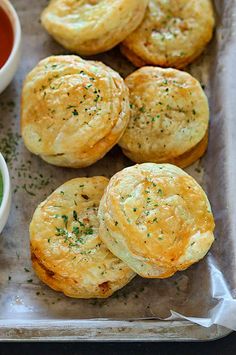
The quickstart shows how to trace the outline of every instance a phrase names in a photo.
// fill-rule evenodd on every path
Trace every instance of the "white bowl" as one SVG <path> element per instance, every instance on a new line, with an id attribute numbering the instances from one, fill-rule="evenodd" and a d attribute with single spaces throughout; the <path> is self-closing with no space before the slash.
<path id="1" fill-rule="evenodd" d="M 14 8 L 11 3 L 7 0 L 0 0 L 0 6 L 5 12 L 10 20 L 13 30 L 14 38 L 13 47 L 10 55 L 8 59 L 1 69 L 0 70 L 0 94 L 7 87 L 13 78 L 17 69 L 20 60 L 21 40 L 21 28 L 19 19 L 17 14 Z"/>
<path id="2" fill-rule="evenodd" d="M 0 154 L 0 171 L 2 176 L 3 182 L 3 196 L 2 201 L 0 205 L 0 233 L 1 233 L 7 221 L 9 215 L 11 202 L 11 187 L 9 174 L 7 165 L 1 153 Z"/>

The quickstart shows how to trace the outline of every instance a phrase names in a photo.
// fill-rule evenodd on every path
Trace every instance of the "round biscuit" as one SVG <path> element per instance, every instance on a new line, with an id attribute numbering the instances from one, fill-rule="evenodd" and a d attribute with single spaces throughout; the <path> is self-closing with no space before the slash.
<path id="1" fill-rule="evenodd" d="M 98 214 L 100 221 L 100 236 L 112 253 L 121 259 L 140 276 L 148 278 L 166 278 L 171 276 L 176 272 L 187 268 L 204 257 L 214 240 L 214 221 L 209 202 L 205 193 L 193 178 L 176 166 L 168 164 L 158 164 L 147 163 L 127 168 L 113 176 L 101 201 Z"/>
<path id="2" fill-rule="evenodd" d="M 185 167 L 191 164 L 202 156 L 207 148 L 208 140 L 209 113 L 208 100 L 199 82 L 188 73 L 174 69 L 166 69 L 155 67 L 143 67 L 130 75 L 126 78 L 125 82 L 129 89 L 130 95 L 131 116 L 127 127 L 119 143 L 125 155 L 137 163 L 149 162 L 160 163 L 171 163 L 181 167 Z"/>
<path id="3" fill-rule="evenodd" d="M 105 298 L 111 295 L 117 290 L 126 285 L 136 274 L 124 263 L 110 252 L 100 238 L 99 231 L 99 224 L 97 212 L 100 201 L 109 180 L 103 177 L 93 177 L 91 178 L 78 178 L 68 181 L 57 189 L 43 202 L 37 207 L 30 225 L 30 237 L 32 261 L 35 272 L 42 281 L 55 290 L 63 292 L 67 296 L 78 298 Z"/>
<path id="4" fill-rule="evenodd" d="M 100 62 L 84 60 L 77 56 L 67 55 L 65 56 L 51 56 L 41 61 L 27 76 L 23 86 L 21 112 L 21 129 L 24 142 L 29 150 L 49 163 L 60 166 L 79 168 L 88 166 L 100 159 L 117 143 L 126 128 L 130 115 L 128 90 L 123 80 L 117 72 Z"/>
<path id="5" fill-rule="evenodd" d="M 121 44 L 121 51 L 135 66 L 154 65 L 168 67 L 183 68 L 196 59 L 202 52 L 207 44 L 212 38 L 214 26 L 214 13 L 212 4 L 210 0 L 150 0 L 144 19 L 140 26 L 127 37 Z"/>
<path id="6" fill-rule="evenodd" d="M 148 2 L 148 0 L 73 0 L 52 0 L 44 10 L 41 16 L 41 21 L 46 30 L 64 47 L 76 53 L 83 55 L 90 55 L 100 53 L 109 50 L 125 39 L 130 33 L 136 29 L 143 19 Z"/>

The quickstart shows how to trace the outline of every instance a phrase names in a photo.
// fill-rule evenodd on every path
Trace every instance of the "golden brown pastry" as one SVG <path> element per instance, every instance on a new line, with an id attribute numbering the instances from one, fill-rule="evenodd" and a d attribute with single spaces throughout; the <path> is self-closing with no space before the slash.
<path id="1" fill-rule="evenodd" d="M 138 274 L 143 277 L 152 278 L 168 278 L 177 271 L 185 269 L 205 256 L 214 240 L 214 221 L 209 202 L 204 192 L 194 179 L 178 167 L 168 164 L 157 165 L 159 164 L 145 163 L 147 164 L 136 165 L 125 169 L 113 176 L 101 201 L 98 214 L 100 221 L 100 236 L 112 253 L 121 259 Z"/>
<path id="2" fill-rule="evenodd" d="M 146 162 L 165 163 L 172 163 L 181 167 L 185 167 L 191 164 L 202 156 L 207 148 L 208 140 L 209 110 L 207 97 L 201 87 L 200 83 L 188 73 L 174 69 L 164 69 L 156 67 L 144 67 L 129 75 L 125 80 L 130 92 L 131 117 L 126 130 L 119 143 L 124 153 L 132 160 L 138 163 Z"/>
<path id="3" fill-rule="evenodd" d="M 126 128 L 130 115 L 128 90 L 119 74 L 100 62 L 82 60 L 79 56 L 52 56 L 41 61 L 27 76 L 23 86 L 22 96 L 21 127 L 23 139 L 26 146 L 30 151 L 50 163 L 59 166 L 79 168 L 88 166 L 100 159 L 117 143 Z"/>
<path id="4" fill-rule="evenodd" d="M 52 0 L 43 12 L 41 18 L 42 23 L 46 30 L 62 45 L 66 48 L 76 53 L 84 55 L 90 55 L 106 51 L 112 48 L 125 39 L 130 33 L 136 29 L 143 19 L 148 2 L 148 0 L 71 0 Z"/>
<path id="5" fill-rule="evenodd" d="M 212 37 L 214 25 L 214 14 L 211 0 L 150 0 L 144 19 L 140 26 L 123 41 L 121 48 L 123 54 L 136 66 L 155 65 L 166 67 L 182 68 L 190 63 L 201 54 L 205 47 Z"/>
<path id="6" fill-rule="evenodd" d="M 61 186 L 57 189 L 43 202 L 39 205 L 34 214 L 30 227 L 30 236 L 32 259 L 33 266 L 38 277 L 49 286 L 55 290 L 60 291 L 71 297 L 80 298 L 105 298 L 128 283 L 135 275 L 133 271 L 109 251 L 101 240 L 98 232 L 99 224 L 97 216 L 97 212 L 100 200 L 109 180 L 101 176 L 91 178 L 79 178 L 71 180 Z"/>

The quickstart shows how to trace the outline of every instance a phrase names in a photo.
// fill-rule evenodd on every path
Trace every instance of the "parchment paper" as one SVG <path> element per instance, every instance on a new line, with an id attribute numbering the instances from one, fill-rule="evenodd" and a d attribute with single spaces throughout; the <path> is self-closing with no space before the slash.
<path id="1" fill-rule="evenodd" d="M 211 112 L 211 120 L 209 148 L 205 157 L 187 170 L 206 190 L 212 205 L 216 221 L 216 240 L 211 251 L 205 259 L 187 270 L 165 280 L 150 280 L 137 277 L 126 287 L 107 300 L 73 300 L 53 291 L 39 281 L 32 269 L 30 260 L 28 226 L 36 206 L 59 185 L 74 177 L 83 176 L 104 175 L 109 177 L 126 166 L 132 165 L 132 162 L 125 158 L 117 146 L 105 158 L 89 168 L 77 170 L 58 168 L 47 164 L 27 151 L 19 135 L 20 92 L 23 78 L 37 63 L 40 59 L 53 54 L 65 54 L 65 50 L 53 41 L 40 25 L 39 18 L 40 12 L 48 2 L 44 0 L 12 0 L 20 16 L 23 33 L 23 50 L 21 64 L 14 81 L 0 97 L 0 150 L 7 159 L 12 179 L 13 201 L 9 221 L 0 238 L 0 319 L 8 321 L 16 319 L 40 320 L 47 319 L 147 319 L 151 318 L 174 319 L 187 319 L 206 327 L 216 324 L 236 330 L 236 283 L 235 274 L 236 236 L 233 222 L 235 215 L 234 197 L 236 193 L 233 180 L 235 174 L 235 124 L 233 120 L 233 97 L 235 98 L 236 88 L 233 78 L 236 77 L 233 66 L 236 45 L 235 24 L 236 5 L 234 1 L 216 1 L 217 21 L 218 25 L 215 37 L 201 58 L 188 69 L 202 83 L 210 100 Z M 124 76 L 133 71 L 133 67 L 124 59 L 117 48 L 112 51 L 96 57 L 120 72 Z"/>

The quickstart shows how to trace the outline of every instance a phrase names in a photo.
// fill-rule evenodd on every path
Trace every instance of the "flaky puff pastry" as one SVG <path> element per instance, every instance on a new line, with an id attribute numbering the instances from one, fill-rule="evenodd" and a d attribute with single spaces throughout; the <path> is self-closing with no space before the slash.
<path id="1" fill-rule="evenodd" d="M 100 236 L 112 253 L 121 259 L 139 275 L 148 278 L 165 278 L 169 277 L 179 270 L 183 270 L 204 257 L 214 240 L 214 221 L 209 202 L 203 190 L 192 177 L 176 166 L 168 164 L 159 165 L 150 163 L 136 165 L 125 169 L 113 176 L 109 183 L 100 205 L 98 214 L 100 221 Z"/>
<path id="2" fill-rule="evenodd" d="M 209 110 L 207 98 L 199 82 L 188 73 L 174 69 L 166 69 L 155 67 L 144 67 L 129 75 L 125 80 L 130 92 L 131 117 L 126 130 L 119 143 L 124 153 L 132 160 L 138 163 L 146 162 L 165 163 L 171 163 L 181 167 L 185 167 L 191 164 L 202 156 L 207 148 L 208 140 Z"/>
<path id="3" fill-rule="evenodd" d="M 144 19 L 140 26 L 124 40 L 121 46 L 122 53 L 136 66 L 155 65 L 166 67 L 182 68 L 189 64 L 201 54 L 205 47 L 212 37 L 214 26 L 214 14 L 211 0 L 150 0 Z"/>
<path id="4" fill-rule="evenodd" d="M 111 253 L 100 239 L 97 212 L 100 200 L 107 185 L 108 179 L 101 177 L 93 177 L 91 178 L 79 178 L 71 180 L 61 186 L 57 189 L 43 202 L 39 205 L 34 214 L 30 227 L 30 236 L 32 260 L 33 266 L 38 277 L 49 286 L 55 290 L 60 291 L 68 296 L 78 298 L 105 298 L 128 283 L 136 274 L 125 264 Z"/>
<path id="5" fill-rule="evenodd" d="M 76 53 L 84 55 L 89 55 L 103 52 L 112 48 L 125 39 L 130 33 L 136 29 L 143 19 L 148 2 L 148 0 L 58 0 L 52 0 L 43 12 L 41 18 L 42 23 L 46 30 L 62 45 L 66 48 Z"/>
<path id="6" fill-rule="evenodd" d="M 27 76 L 23 86 L 22 96 L 21 127 L 23 139 L 26 146 L 30 151 L 50 163 L 59 166 L 79 168 L 88 166 L 100 159 L 117 143 L 126 128 L 130 115 L 128 90 L 119 74 L 102 63 L 93 61 L 86 61 L 77 56 L 52 56 L 41 61 Z"/>

